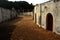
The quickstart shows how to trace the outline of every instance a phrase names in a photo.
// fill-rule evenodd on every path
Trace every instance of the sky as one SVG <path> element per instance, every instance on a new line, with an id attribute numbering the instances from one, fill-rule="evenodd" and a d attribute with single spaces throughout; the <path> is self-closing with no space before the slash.
<path id="1" fill-rule="evenodd" d="M 50 0 L 8 0 L 10 1 L 14 1 L 12 2 L 17 1 L 26 1 L 30 4 L 33 3 L 33 5 L 39 4 Z"/>

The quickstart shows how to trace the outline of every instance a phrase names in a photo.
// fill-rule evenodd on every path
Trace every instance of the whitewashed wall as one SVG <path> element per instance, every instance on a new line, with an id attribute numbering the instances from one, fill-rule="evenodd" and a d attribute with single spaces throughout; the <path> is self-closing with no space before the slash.
<path id="1" fill-rule="evenodd" d="M 12 10 L 7 9 L 3 8 L 0 7 L 0 22 L 2 22 L 3 20 L 3 22 L 12 18 L 16 17 L 17 13 L 16 11 L 12 9 Z"/>
<path id="2" fill-rule="evenodd" d="M 41 4 L 41 9 L 42 13 L 41 11 L 42 15 L 42 19 L 41 24 L 42 22 L 42 28 L 46 29 L 47 28 L 46 25 L 46 17 L 48 13 L 52 13 L 51 14 L 53 17 L 53 22 L 54 20 L 53 24 L 53 27 L 55 27 L 55 23 L 54 25 L 55 19 L 54 18 L 55 18 L 54 14 L 54 10 L 55 6 L 53 1 L 48 1 L 50 2 L 46 2 Z M 48 8 L 45 8 L 46 7 Z"/>
<path id="3" fill-rule="evenodd" d="M 40 9 L 40 4 L 37 4 L 34 8 L 34 22 L 40 27 L 41 22 L 39 21 L 41 21 L 40 16 L 41 18 Z"/>
<path id="4" fill-rule="evenodd" d="M 56 17 L 55 22 L 55 26 L 54 30 L 56 31 L 53 31 L 60 35 L 60 1 L 56 2 L 55 3 L 55 19 Z"/>
<path id="5" fill-rule="evenodd" d="M 49 2 L 45 2 L 45 3 L 43 3 L 40 5 L 40 7 L 38 6 L 39 4 L 34 7 L 34 23 L 36 21 L 37 26 L 39 24 L 39 15 L 41 15 L 42 16 L 40 20 L 41 20 L 41 26 L 42 26 L 42 28 L 46 29 L 47 27 L 46 27 L 46 17 L 49 12 L 53 16 L 53 32 L 55 32 L 55 33 L 60 35 L 60 1 L 57 2 L 49 1 Z M 35 16 L 35 14 L 37 15 Z M 47 7 L 45 8 L 45 7 Z M 39 12 L 39 11 L 41 11 Z M 40 9 L 40 10 L 39 9 Z"/>
<path id="6" fill-rule="evenodd" d="M 23 15 L 29 16 L 33 16 L 33 12 L 24 12 Z"/>

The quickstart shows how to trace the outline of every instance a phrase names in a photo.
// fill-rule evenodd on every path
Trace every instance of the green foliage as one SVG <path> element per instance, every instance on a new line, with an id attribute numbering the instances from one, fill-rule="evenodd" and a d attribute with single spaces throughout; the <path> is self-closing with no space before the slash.
<path id="1" fill-rule="evenodd" d="M 29 2 L 23 1 L 14 2 L 8 1 L 0 1 L 0 7 L 7 8 L 5 9 L 10 9 L 15 8 L 15 10 L 17 10 L 24 11 L 22 10 L 27 11 L 29 11 L 27 10 L 31 11 L 35 8 L 34 7 L 33 5 L 28 3 Z"/>

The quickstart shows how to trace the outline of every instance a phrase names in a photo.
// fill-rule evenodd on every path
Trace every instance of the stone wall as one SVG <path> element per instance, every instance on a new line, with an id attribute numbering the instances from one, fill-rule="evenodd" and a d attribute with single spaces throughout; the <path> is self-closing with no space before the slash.
<path id="1" fill-rule="evenodd" d="M 55 32 L 55 33 L 60 35 L 60 1 L 57 1 L 55 2 L 51 0 L 51 1 L 46 2 L 39 4 L 34 7 L 34 21 L 40 28 L 40 26 L 45 29 L 47 29 L 46 24 L 47 24 L 46 20 L 47 22 L 47 15 L 50 14 L 52 15 L 53 21 L 52 19 L 53 23 L 53 28 L 52 26 L 53 30 L 51 31 Z M 50 22 L 49 24 L 51 24 Z"/>
<path id="2" fill-rule="evenodd" d="M 40 20 L 41 22 L 40 15 L 41 17 L 40 12 L 40 4 L 37 4 L 34 8 L 34 21 L 40 28 Z"/>
<path id="3" fill-rule="evenodd" d="M 54 13 L 55 17 L 55 28 L 54 29 L 56 33 L 60 35 L 60 1 L 56 2 L 55 3 L 55 15 Z"/>
<path id="4" fill-rule="evenodd" d="M 33 16 L 33 12 L 23 12 L 23 15 L 28 16 Z"/>
<path id="5" fill-rule="evenodd" d="M 54 10 L 55 6 L 53 1 L 48 1 L 50 2 L 46 2 L 41 4 L 41 12 L 42 20 L 41 18 L 42 21 L 41 22 L 42 28 L 46 29 L 46 18 L 48 13 L 50 13 L 53 17 L 53 21 L 55 20 L 54 17 Z M 54 26 L 54 22 L 53 23 L 53 28 Z"/>
<path id="6" fill-rule="evenodd" d="M 16 17 L 17 14 L 15 10 L 13 9 L 11 10 L 3 8 L 0 7 L 0 22 L 4 22 L 4 21 L 12 19 L 12 18 Z M 13 10 L 14 10 L 14 11 L 13 12 Z"/>

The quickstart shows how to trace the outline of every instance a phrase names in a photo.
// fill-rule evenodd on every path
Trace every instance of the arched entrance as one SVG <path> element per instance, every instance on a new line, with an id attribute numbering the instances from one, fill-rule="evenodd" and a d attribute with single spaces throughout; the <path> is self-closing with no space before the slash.
<path id="1" fill-rule="evenodd" d="M 53 15 L 52 17 L 51 13 L 48 13 L 46 17 L 46 29 L 52 31 L 53 31 Z"/>
<path id="2" fill-rule="evenodd" d="M 36 13 L 35 16 L 35 24 L 36 22 L 37 19 L 36 18 Z"/>
<path id="3" fill-rule="evenodd" d="M 41 26 L 41 15 L 39 18 L 39 23 Z"/>

